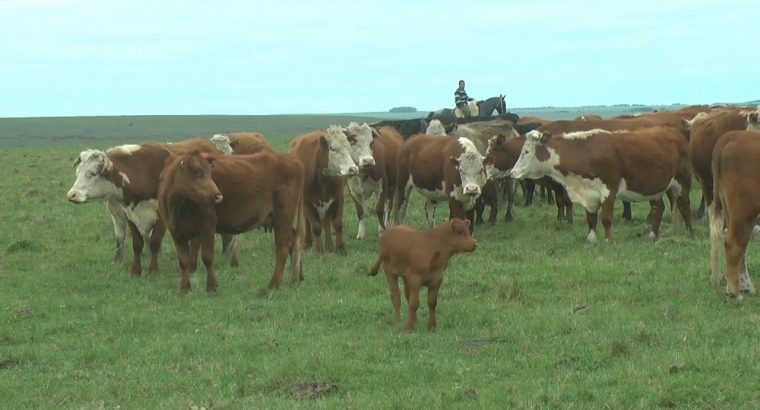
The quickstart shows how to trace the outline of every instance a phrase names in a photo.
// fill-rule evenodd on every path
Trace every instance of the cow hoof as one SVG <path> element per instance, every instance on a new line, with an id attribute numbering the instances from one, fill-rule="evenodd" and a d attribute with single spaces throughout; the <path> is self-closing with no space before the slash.
<path id="1" fill-rule="evenodd" d="M 740 302 L 742 301 L 744 296 L 740 293 L 733 293 L 726 289 L 725 294 L 729 299 L 734 300 L 738 302 Z"/>
<path id="2" fill-rule="evenodd" d="M 184 296 L 188 294 L 191 289 L 190 287 L 184 288 L 181 287 L 180 290 L 180 296 Z"/>
<path id="3" fill-rule="evenodd" d="M 216 285 L 207 285 L 206 291 L 210 293 L 216 293 L 218 286 Z"/>
<path id="4" fill-rule="evenodd" d="M 654 242 L 658 239 L 656 234 L 653 232 L 651 230 L 648 236 L 648 237 L 650 241 Z"/>

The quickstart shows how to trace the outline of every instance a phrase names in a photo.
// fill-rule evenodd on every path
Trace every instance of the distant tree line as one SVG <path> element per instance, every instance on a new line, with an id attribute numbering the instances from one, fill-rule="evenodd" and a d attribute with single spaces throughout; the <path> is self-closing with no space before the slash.
<path id="1" fill-rule="evenodd" d="M 394 107 L 389 110 L 390 113 L 400 113 L 417 112 L 417 111 L 416 107 L 408 106 L 401 106 L 399 107 Z"/>

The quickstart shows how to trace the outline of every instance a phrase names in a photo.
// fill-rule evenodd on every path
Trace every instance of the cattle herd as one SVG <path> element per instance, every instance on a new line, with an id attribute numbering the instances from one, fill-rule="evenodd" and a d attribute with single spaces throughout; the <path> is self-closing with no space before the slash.
<path id="1" fill-rule="evenodd" d="M 572 203 L 580 204 L 587 211 L 588 242 L 594 244 L 599 211 L 606 241 L 611 241 L 615 199 L 624 201 L 626 217 L 630 202 L 649 201 L 650 239 L 657 239 L 667 196 L 673 211 L 691 232 L 690 188 L 693 174 L 702 189 L 703 203 L 697 215 L 710 206 L 711 280 L 717 289 L 722 280 L 719 265 L 720 244 L 724 242 L 727 266 L 726 293 L 733 298 L 756 293 L 745 264 L 746 248 L 760 211 L 760 194 L 755 188 L 760 177 L 760 111 L 754 107 L 725 107 L 691 106 L 682 109 L 606 119 L 591 115 L 569 120 L 550 121 L 534 117 L 501 116 L 443 124 L 436 119 L 337 125 L 294 138 L 289 153 L 276 152 L 260 133 L 236 133 L 169 143 L 148 143 L 117 146 L 104 151 L 87 149 L 75 160 L 76 180 L 66 196 L 71 203 L 107 202 L 117 243 L 112 262 L 119 264 L 123 259 L 127 229 L 132 234 L 133 256 L 130 275 L 142 275 L 141 253 L 147 240 L 151 253 L 149 272 L 158 272 L 157 256 L 166 230 L 172 235 L 181 272 L 181 293 L 190 291 L 189 273 L 196 268 L 199 251 L 207 272 L 207 291 L 217 290 L 214 262 L 215 233 L 221 234 L 223 251 L 232 266 L 238 265 L 239 234 L 257 227 L 273 232 L 277 259 L 269 287 L 280 286 L 288 257 L 293 281 L 303 280 L 302 250 L 346 252 L 343 223 L 346 186 L 358 217 L 357 239 L 366 238 L 369 218 L 374 212 L 381 237 L 380 256 L 371 273 L 376 274 L 382 264 L 389 284 L 397 324 L 400 320 L 398 278 L 403 278 L 410 312 L 407 331 L 415 325 L 420 286 L 428 287 L 429 329 L 435 329 L 435 305 L 444 270 L 452 254 L 474 250 L 473 228 L 488 205 L 492 209 L 488 221 L 495 224 L 501 199 L 506 198 L 505 221 L 511 221 L 516 180 L 531 194 L 535 183 L 554 194 L 558 221 L 572 223 Z M 424 198 L 429 230 L 422 232 L 402 225 L 413 188 Z M 450 221 L 435 227 L 435 209 L 440 202 L 448 204 Z"/>

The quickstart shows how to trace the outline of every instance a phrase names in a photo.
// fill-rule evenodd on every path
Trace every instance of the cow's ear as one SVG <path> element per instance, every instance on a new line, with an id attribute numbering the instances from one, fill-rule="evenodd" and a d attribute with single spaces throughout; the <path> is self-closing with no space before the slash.
<path id="1" fill-rule="evenodd" d="M 104 163 L 101 172 L 111 172 L 113 168 L 113 164 L 111 160 L 106 156 L 104 159 Z"/>
<path id="2" fill-rule="evenodd" d="M 82 161 L 81 157 L 77 157 L 77 158 L 73 163 L 72 168 L 76 168 L 81 162 Z"/>
<path id="3" fill-rule="evenodd" d="M 329 149 L 329 145 L 324 135 L 321 135 L 319 138 L 319 142 L 321 147 L 327 149 Z"/>
<path id="4" fill-rule="evenodd" d="M 209 153 L 205 152 L 201 152 L 200 154 L 201 158 L 205 159 L 211 168 L 213 168 L 216 160 L 216 157 Z"/>
<path id="5" fill-rule="evenodd" d="M 759 114 L 758 111 L 753 111 L 755 112 L 751 112 L 748 116 L 748 121 L 751 123 L 757 123 Z"/>
<path id="6" fill-rule="evenodd" d="M 690 130 L 691 126 L 691 122 L 689 120 L 685 119 L 681 119 L 680 121 L 681 129 L 684 130 Z"/>
<path id="7" fill-rule="evenodd" d="M 542 144 L 545 144 L 547 142 L 548 142 L 552 135 L 551 132 L 542 132 L 540 137 L 539 140 Z"/>
<path id="8" fill-rule="evenodd" d="M 375 138 L 379 138 L 380 136 L 380 135 L 377 129 L 373 127 L 372 128 L 372 133 L 373 139 Z"/>
<path id="9" fill-rule="evenodd" d="M 471 224 L 471 221 L 468 219 L 464 219 L 464 221 L 467 227 L 469 228 Z"/>
<path id="10" fill-rule="evenodd" d="M 451 162 L 453 163 L 455 167 L 459 167 L 460 163 L 459 159 L 455 157 L 451 156 L 450 159 Z"/>

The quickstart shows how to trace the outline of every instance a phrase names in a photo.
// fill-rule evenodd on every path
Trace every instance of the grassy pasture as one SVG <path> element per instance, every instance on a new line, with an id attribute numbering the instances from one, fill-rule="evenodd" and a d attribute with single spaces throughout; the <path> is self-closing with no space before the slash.
<path id="1" fill-rule="evenodd" d="M 170 140 L 228 130 L 261 130 L 274 137 L 272 145 L 284 151 L 292 134 L 325 125 L 312 117 L 290 117 L 223 123 L 223 118 L 152 118 L 136 125 L 133 117 L 115 118 L 96 123 L 81 119 L 0 120 L 1 125 L 23 120 L 26 131 L 23 140 L 4 126 L 0 141 L 4 158 L 0 186 L 0 408 L 522 408 L 569 407 L 591 408 L 722 407 L 757 408 L 760 404 L 756 375 L 760 370 L 760 303 L 756 297 L 737 303 L 719 296 L 707 285 L 709 239 L 706 223 L 696 222 L 694 236 L 671 231 L 670 212 L 666 213 L 660 241 L 647 241 L 646 204 L 634 204 L 634 224 L 622 224 L 617 208 L 614 244 L 585 245 L 585 217 L 577 205 L 573 227 L 554 225 L 554 206 L 517 207 L 515 223 L 477 227 L 478 250 L 452 259 L 439 296 L 437 333 L 425 331 L 427 308 L 423 294 L 417 330 L 409 336 L 394 326 L 386 280 L 365 276 L 378 251 L 373 224 L 368 239 L 355 241 L 356 220 L 350 203 L 346 213 L 347 256 L 305 254 L 306 282 L 265 291 L 273 267 L 272 236 L 256 230 L 243 236 L 241 268 L 233 269 L 218 258 L 219 292 L 206 294 L 204 271 L 192 275 L 192 293 L 180 298 L 176 257 L 169 237 L 164 240 L 158 277 L 128 278 L 128 265 L 111 266 L 113 234 L 104 204 L 71 205 L 64 198 L 73 180 L 72 161 L 84 147 L 105 148 L 116 142 L 138 142 L 159 134 Z M 408 223 L 423 227 L 422 203 L 414 193 Z M 750 247 L 749 270 L 757 271 L 757 247 Z M 319 121 L 345 122 L 348 117 L 319 117 Z M 133 133 L 121 122 L 132 120 Z"/>

